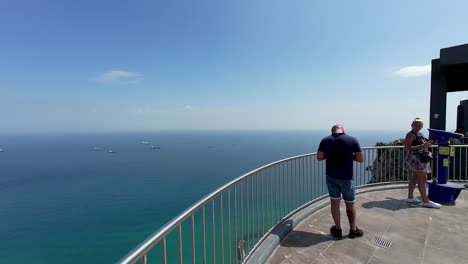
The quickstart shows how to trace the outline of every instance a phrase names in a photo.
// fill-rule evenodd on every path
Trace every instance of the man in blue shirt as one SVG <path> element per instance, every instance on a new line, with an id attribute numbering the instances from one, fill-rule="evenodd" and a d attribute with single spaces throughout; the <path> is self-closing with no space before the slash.
<path id="1" fill-rule="evenodd" d="M 342 126 L 337 124 L 331 128 L 332 135 L 325 137 L 320 143 L 317 155 L 317 161 L 326 160 L 326 181 L 331 202 L 331 212 L 335 225 L 330 228 L 331 235 L 338 239 L 342 239 L 342 233 L 340 221 L 340 203 L 342 196 L 346 206 L 346 211 L 350 226 L 349 238 L 362 237 L 363 231 L 357 228 L 355 223 L 356 219 L 355 196 L 355 186 L 353 174 L 353 161 L 363 163 L 364 157 L 360 145 L 356 138 L 345 134 Z"/>

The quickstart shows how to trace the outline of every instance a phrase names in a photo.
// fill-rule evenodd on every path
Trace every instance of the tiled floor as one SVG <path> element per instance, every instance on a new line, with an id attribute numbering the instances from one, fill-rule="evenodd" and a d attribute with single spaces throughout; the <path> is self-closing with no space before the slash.
<path id="1" fill-rule="evenodd" d="M 329 206 L 317 212 L 298 225 L 281 243 L 267 263 L 271 264 L 282 263 L 289 264 L 318 263 L 373 263 L 396 263 L 401 264 L 412 263 L 468 263 L 468 197 L 465 197 L 466 191 L 462 191 L 455 206 L 444 206 L 440 209 L 434 209 L 424 208 L 417 204 L 408 204 L 405 200 L 407 193 L 407 189 L 395 189 L 358 194 L 356 203 L 358 213 L 357 226 L 364 231 L 364 237 L 353 239 L 348 239 L 349 228 L 343 202 L 341 206 L 341 219 L 344 236 L 342 240 L 334 240 L 329 233 L 329 229 L 333 224 Z M 392 242 L 391 246 L 387 249 L 374 245 L 371 241 L 375 235 Z M 420 193 L 415 189 L 415 196 Z"/>

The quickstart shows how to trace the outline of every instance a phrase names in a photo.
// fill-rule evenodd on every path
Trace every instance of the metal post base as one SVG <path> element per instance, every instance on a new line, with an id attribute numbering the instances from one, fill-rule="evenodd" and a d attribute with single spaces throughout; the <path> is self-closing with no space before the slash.
<path id="1" fill-rule="evenodd" d="M 429 186 L 429 190 L 428 197 L 430 200 L 446 204 L 450 204 L 454 205 L 457 198 L 459 194 L 465 187 L 462 185 L 450 182 L 448 182 L 445 184 L 441 184 L 435 183 L 431 180 L 428 180 L 427 182 Z"/>

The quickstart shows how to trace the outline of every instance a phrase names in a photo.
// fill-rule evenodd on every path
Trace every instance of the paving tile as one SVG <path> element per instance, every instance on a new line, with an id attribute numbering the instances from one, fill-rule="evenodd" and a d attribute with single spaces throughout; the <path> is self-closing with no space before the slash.
<path id="1" fill-rule="evenodd" d="M 447 224 L 443 222 L 434 222 L 431 226 L 431 231 L 433 230 L 445 233 L 459 235 L 464 236 L 468 236 L 468 225 L 464 225 L 456 224 L 457 225 L 451 224 Z"/>
<path id="2" fill-rule="evenodd" d="M 443 232 L 432 230 L 428 237 L 427 245 L 430 246 L 451 252 L 455 254 L 464 256 L 468 258 L 467 243 L 468 245 L 468 237 L 460 235 Z"/>
<path id="3" fill-rule="evenodd" d="M 322 255 L 333 260 L 338 263 L 367 263 L 369 259 L 370 259 L 375 248 L 369 245 L 364 241 L 359 241 L 363 238 L 357 239 L 348 239 L 337 241 L 330 246 Z"/>
<path id="4" fill-rule="evenodd" d="M 390 262 L 393 261 L 401 263 L 421 263 L 423 255 L 425 244 L 423 243 L 418 244 L 408 239 L 403 236 L 395 235 L 390 235 L 386 234 L 383 238 L 392 242 L 391 246 L 387 249 L 379 247 L 378 246 L 374 252 L 374 256 L 384 261 Z"/>
<path id="5" fill-rule="evenodd" d="M 425 244 L 427 238 L 427 234 L 429 225 L 415 224 L 409 224 L 395 221 L 395 223 L 392 223 L 387 231 L 386 236 L 405 241 L 409 243 L 418 244 Z"/>
<path id="6" fill-rule="evenodd" d="M 306 263 L 311 263 L 315 261 L 315 259 L 316 259 L 321 256 L 319 252 L 315 252 L 315 254 L 311 254 L 310 250 L 307 254 L 302 253 L 298 253 L 289 257 L 289 261 L 290 260 L 295 263 L 301 264 Z"/>
<path id="7" fill-rule="evenodd" d="M 428 235 L 425 233 L 421 234 L 405 233 L 386 233 L 383 238 L 392 241 L 398 242 L 398 244 L 407 245 L 414 245 L 415 247 L 419 247 L 424 248 L 424 247 L 426 243 L 426 238 L 423 238 Z"/>
<path id="8" fill-rule="evenodd" d="M 367 211 L 361 215 L 356 221 L 356 225 L 360 228 L 364 230 L 364 229 L 372 232 L 379 232 L 386 231 L 391 222 L 391 220 L 393 217 L 380 214 L 371 214 Z"/>
<path id="9" fill-rule="evenodd" d="M 273 255 L 268 261 L 269 264 L 297 264 L 286 258 L 285 256 L 281 255 Z"/>
<path id="10" fill-rule="evenodd" d="M 298 252 L 294 250 L 294 248 L 285 247 L 281 246 L 280 246 L 273 252 L 272 256 L 279 256 L 290 257 L 292 255 L 297 253 Z"/>
<path id="11" fill-rule="evenodd" d="M 367 264 L 404 264 L 408 262 L 402 262 L 398 259 L 383 259 L 378 257 L 374 255 L 369 261 Z"/>
<path id="12" fill-rule="evenodd" d="M 410 214 L 405 214 L 397 215 L 391 220 L 391 224 L 389 228 L 393 227 L 396 228 L 408 228 L 406 227 L 421 228 L 427 230 L 429 226 L 431 223 L 431 216 L 423 214 L 415 213 L 408 213 Z"/>
<path id="13" fill-rule="evenodd" d="M 426 227 L 430 224 L 431 215 L 422 211 L 424 211 L 424 209 L 420 207 L 416 207 L 414 208 L 401 209 L 397 211 L 396 211 L 393 218 L 392 219 L 392 225 L 397 226 L 422 226 Z"/>
<path id="14" fill-rule="evenodd" d="M 294 227 L 294 231 L 296 231 L 309 232 L 311 228 L 311 227 L 306 224 L 308 223 L 303 222 L 295 228 Z"/>
<path id="15" fill-rule="evenodd" d="M 330 245 L 329 243 L 326 248 L 309 247 L 304 249 L 301 254 L 302 254 L 308 257 L 308 259 L 313 259 L 315 262 L 315 258 L 316 259 L 323 255 L 323 253 Z M 308 263 L 310 263 L 309 261 Z"/>
<path id="16" fill-rule="evenodd" d="M 312 264 L 347 264 L 345 263 L 340 263 L 336 262 L 333 260 L 329 258 L 324 256 L 321 256 L 319 257 L 312 262 Z"/>
<path id="17" fill-rule="evenodd" d="M 462 256 L 455 254 L 452 252 L 445 251 L 431 246 L 428 246 L 426 249 L 423 261 L 423 263 L 428 264 L 452 263 L 456 264 L 467 263 L 468 263 L 468 259 L 466 256 Z"/>

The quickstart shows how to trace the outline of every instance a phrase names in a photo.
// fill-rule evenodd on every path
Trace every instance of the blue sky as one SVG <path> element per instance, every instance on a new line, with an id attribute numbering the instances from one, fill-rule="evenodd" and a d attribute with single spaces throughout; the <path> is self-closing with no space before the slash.
<path id="1" fill-rule="evenodd" d="M 430 61 L 438 56 L 441 48 L 468 43 L 466 31 L 468 2 L 464 1 L 254 1 L 179 1 L 99 1 L 40 1 L 2 0 L 0 7 L 0 132 L 65 132 L 110 131 L 271 129 L 327 129 L 336 122 L 352 129 L 407 130 L 413 117 L 429 119 Z M 460 100 L 468 99 L 468 92 L 448 94 L 447 129 L 454 129 L 456 107 Z"/>

